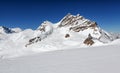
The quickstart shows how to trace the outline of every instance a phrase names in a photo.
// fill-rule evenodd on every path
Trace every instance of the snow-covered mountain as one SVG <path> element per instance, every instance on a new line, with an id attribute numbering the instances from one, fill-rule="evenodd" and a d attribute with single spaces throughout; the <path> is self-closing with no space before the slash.
<path id="1" fill-rule="evenodd" d="M 8 33 L 13 33 L 15 31 L 13 31 L 9 28 L 2 26 L 0 26 L 0 34 L 4 34 L 5 33 L 10 34 Z"/>
<path id="2" fill-rule="evenodd" d="M 89 20 L 84 18 L 84 17 L 79 15 L 79 14 L 76 16 L 69 14 L 65 16 L 62 20 L 59 26 L 60 27 L 65 27 L 66 29 L 66 25 L 68 27 L 71 32 L 72 29 L 72 31 L 80 33 L 80 34 L 83 33 L 82 35 L 86 35 L 91 34 L 92 37 L 102 42 L 106 42 L 106 43 L 113 40 L 110 34 L 100 28 L 96 22 L 92 21 Z"/>
<path id="3" fill-rule="evenodd" d="M 84 47 L 95 46 L 99 46 L 108 44 L 114 41 L 116 38 L 113 37 L 113 35 L 107 32 L 100 28 L 98 24 L 95 22 L 87 19 L 82 16 L 78 15 L 80 14 L 75 15 L 67 14 L 66 16 L 57 23 L 54 24 L 54 23 L 47 21 L 45 21 L 35 30 L 30 29 L 22 30 L 19 28 L 15 28 L 11 29 L 6 27 L 0 27 L 0 56 L 2 56 L 2 58 L 11 57 L 15 57 L 20 56 L 26 54 L 30 54 L 27 52 L 33 52 L 31 53 L 37 52 L 41 52 L 57 50 L 65 49 L 76 48 Z"/>

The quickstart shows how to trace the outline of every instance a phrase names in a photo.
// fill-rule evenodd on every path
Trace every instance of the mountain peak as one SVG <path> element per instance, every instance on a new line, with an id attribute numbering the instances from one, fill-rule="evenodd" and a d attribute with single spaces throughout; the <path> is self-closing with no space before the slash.
<path id="1" fill-rule="evenodd" d="M 94 28 L 98 27 L 97 23 L 88 19 L 85 18 L 79 14 L 75 15 L 73 15 L 69 13 L 60 21 L 60 25 L 59 23 L 58 27 L 70 27 L 70 30 L 76 31 L 77 32 L 82 31 L 86 29 L 91 28 L 96 29 Z"/>
<path id="2" fill-rule="evenodd" d="M 94 22 L 92 21 L 91 21 L 85 18 L 79 14 L 75 15 L 73 15 L 69 13 L 61 20 L 61 24 L 57 27 L 71 26 L 82 25 L 80 26 L 84 25 L 88 25 Z"/>
<path id="3" fill-rule="evenodd" d="M 52 26 L 54 24 L 49 21 L 44 21 L 37 29 L 37 30 L 41 29 L 41 28 L 49 25 Z"/>
<path id="4" fill-rule="evenodd" d="M 0 33 L 5 33 L 10 34 L 8 33 L 12 33 L 15 32 L 11 30 L 11 29 L 4 26 L 0 26 Z"/>

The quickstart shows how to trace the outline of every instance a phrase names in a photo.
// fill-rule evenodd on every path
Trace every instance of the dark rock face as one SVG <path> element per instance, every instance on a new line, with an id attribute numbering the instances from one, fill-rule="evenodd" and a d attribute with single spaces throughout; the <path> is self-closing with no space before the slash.
<path id="1" fill-rule="evenodd" d="M 28 44 L 25 45 L 26 48 L 27 46 L 38 42 L 39 41 L 41 41 L 41 38 L 40 37 L 37 37 L 30 39 Z"/>
<path id="2" fill-rule="evenodd" d="M 72 30 L 76 32 L 82 31 L 88 28 L 85 26 L 81 26 L 79 27 L 71 27 L 70 30 Z"/>
<path id="3" fill-rule="evenodd" d="M 69 38 L 70 36 L 71 35 L 67 34 L 66 33 L 65 38 Z"/>
<path id="4" fill-rule="evenodd" d="M 83 17 L 79 15 L 75 16 L 74 16 L 69 13 L 69 14 L 66 15 L 62 20 L 59 26 L 58 27 L 70 26 L 71 24 L 71 26 L 80 24 L 78 22 L 78 21 L 84 19 Z"/>
<path id="5" fill-rule="evenodd" d="M 61 23 L 57 26 L 60 27 L 64 27 L 69 26 L 70 28 L 68 29 L 76 32 L 83 31 L 89 28 L 94 29 L 95 29 L 96 26 L 97 28 L 97 23 L 93 21 L 91 21 L 87 19 L 86 19 L 82 16 L 79 15 L 79 14 L 75 16 L 76 15 L 67 14 L 61 21 Z"/>
<path id="6" fill-rule="evenodd" d="M 86 29 L 90 28 L 95 29 L 96 26 L 97 28 L 97 23 L 95 22 L 91 22 L 92 23 L 89 22 L 87 23 L 91 23 L 90 24 L 86 26 L 87 25 L 83 26 L 79 26 L 81 25 L 75 26 L 70 28 L 69 30 L 72 30 L 76 32 L 83 31 Z"/>
<path id="7" fill-rule="evenodd" d="M 45 32 L 45 28 L 46 26 L 45 25 L 41 25 L 41 27 L 39 29 L 40 31 Z"/>
<path id="8" fill-rule="evenodd" d="M 97 28 L 97 23 L 95 22 L 93 22 L 89 27 L 95 28 L 96 26 Z"/>
<path id="9" fill-rule="evenodd" d="M 89 33 L 88 38 L 85 39 L 84 44 L 89 45 L 93 45 L 94 43 L 93 39 L 92 41 L 92 37 Z"/>
<path id="10" fill-rule="evenodd" d="M 0 30 L 1 29 L 0 33 L 2 31 L 3 31 L 8 34 L 11 33 L 16 32 L 11 30 L 11 29 L 4 26 L 1 26 Z"/>

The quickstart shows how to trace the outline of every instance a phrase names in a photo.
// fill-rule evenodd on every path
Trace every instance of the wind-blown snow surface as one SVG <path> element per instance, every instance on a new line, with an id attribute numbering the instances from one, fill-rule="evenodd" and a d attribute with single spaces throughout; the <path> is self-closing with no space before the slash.
<path id="1" fill-rule="evenodd" d="M 0 73 L 120 73 L 120 45 L 108 45 L 110 46 L 95 47 L 85 48 L 81 48 L 75 49 L 75 48 L 67 50 L 63 50 L 51 52 L 36 54 L 31 56 L 21 57 L 17 58 L 9 59 L 0 60 Z"/>

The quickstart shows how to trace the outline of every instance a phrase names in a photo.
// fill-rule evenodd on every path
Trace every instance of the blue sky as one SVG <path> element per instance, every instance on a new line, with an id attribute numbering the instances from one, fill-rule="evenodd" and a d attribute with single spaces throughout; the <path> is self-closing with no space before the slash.
<path id="1" fill-rule="evenodd" d="M 74 15 L 78 14 L 78 13 L 86 18 L 87 18 L 93 21 L 96 21 L 100 27 L 107 31 L 112 32 L 110 31 L 116 32 L 120 32 L 120 1 L 118 0 L 0 0 L 0 26 L 4 26 L 12 28 L 15 27 L 19 27 L 23 29 L 29 28 L 36 29 L 43 21 L 48 20 L 54 23 L 58 22 L 61 19 L 68 13 L 74 14 Z"/>

